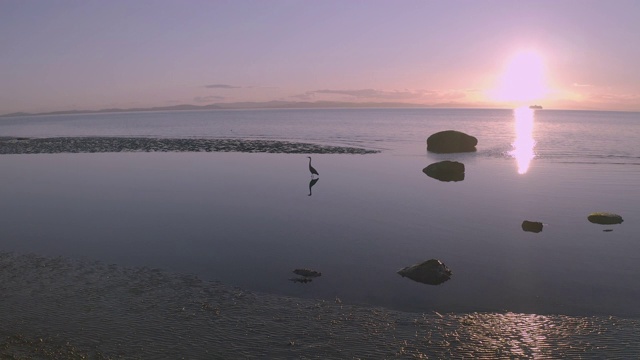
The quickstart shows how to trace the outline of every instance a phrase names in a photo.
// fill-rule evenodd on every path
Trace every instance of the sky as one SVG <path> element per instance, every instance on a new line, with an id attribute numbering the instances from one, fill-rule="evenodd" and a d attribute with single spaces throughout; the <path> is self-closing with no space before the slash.
<path id="1" fill-rule="evenodd" d="M 325 1 L 285 0 L 226 1 L 164 0 L 0 0 L 0 114 L 19 112 L 40 112 L 241 102 L 286 101 L 398 102 L 436 106 L 504 108 L 537 103 L 547 108 L 568 109 L 640 111 L 640 0 L 591 1 L 547 0 L 532 1 L 454 0 Z"/>

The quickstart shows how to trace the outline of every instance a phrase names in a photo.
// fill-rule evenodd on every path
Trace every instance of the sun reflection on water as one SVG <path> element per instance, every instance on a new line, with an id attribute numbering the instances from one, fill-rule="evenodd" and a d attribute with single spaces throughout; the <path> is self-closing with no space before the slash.
<path id="1" fill-rule="evenodd" d="M 515 133 L 516 137 L 513 144 L 513 150 L 508 153 L 516 159 L 519 174 L 524 174 L 528 171 L 531 160 L 535 157 L 534 147 L 536 143 L 533 137 L 534 115 L 535 111 L 527 107 L 522 107 L 514 109 L 514 119 Z"/>
<path id="2" fill-rule="evenodd" d="M 413 340 L 402 341 L 398 355 L 417 358 L 520 359 L 606 358 L 611 358 L 613 353 L 620 358 L 637 358 L 637 337 L 638 321 L 613 317 L 548 315 L 508 313 L 475 313 L 442 315 L 438 313 L 432 316 L 423 314 L 421 318 L 414 319 L 409 332 Z M 394 332 L 402 327 L 396 322 Z"/>

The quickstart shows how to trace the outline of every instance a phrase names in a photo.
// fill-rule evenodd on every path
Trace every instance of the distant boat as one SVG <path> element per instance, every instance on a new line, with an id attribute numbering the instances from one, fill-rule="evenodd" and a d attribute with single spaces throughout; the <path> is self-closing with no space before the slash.
<path id="1" fill-rule="evenodd" d="M 539 105 L 532 105 L 528 107 L 531 109 L 535 109 L 540 110 L 538 109 L 543 109 L 543 107 Z"/>

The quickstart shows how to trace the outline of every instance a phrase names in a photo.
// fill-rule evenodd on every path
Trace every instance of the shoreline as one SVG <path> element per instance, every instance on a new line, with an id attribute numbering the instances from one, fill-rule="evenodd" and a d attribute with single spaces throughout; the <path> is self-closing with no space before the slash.
<path id="1" fill-rule="evenodd" d="M 378 153 L 381 151 L 354 147 L 321 145 L 309 143 L 269 140 L 227 139 L 187 138 L 121 137 L 62 137 L 40 138 L 14 137 L 0 137 L 0 155 L 19 154 L 91 153 L 136 152 L 228 152 L 261 153 L 310 154 L 369 154 Z"/>
<path id="2" fill-rule="evenodd" d="M 533 357 L 552 358 L 581 357 L 594 358 L 615 357 L 628 358 L 640 355 L 640 344 L 636 340 L 640 319 L 599 316 L 579 316 L 496 313 L 427 314 L 402 312 L 383 308 L 343 304 L 338 301 L 315 300 L 256 293 L 213 281 L 204 281 L 193 275 L 178 274 L 156 269 L 111 265 L 85 260 L 0 253 L 0 301 L 0 357 L 80 358 L 129 359 L 181 358 L 323 358 L 327 359 L 412 357 L 459 358 Z"/>

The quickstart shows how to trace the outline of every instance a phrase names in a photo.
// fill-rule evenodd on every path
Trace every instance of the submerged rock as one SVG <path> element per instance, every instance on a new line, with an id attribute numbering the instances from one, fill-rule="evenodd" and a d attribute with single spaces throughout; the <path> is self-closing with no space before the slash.
<path id="1" fill-rule="evenodd" d="M 292 271 L 298 275 L 308 278 L 318 277 L 321 276 L 321 272 L 309 269 L 296 269 Z"/>
<path id="2" fill-rule="evenodd" d="M 543 229 L 543 223 L 539 222 L 529 221 L 525 220 L 522 224 L 522 230 L 528 232 L 540 233 Z"/>
<path id="3" fill-rule="evenodd" d="M 605 212 L 596 212 L 592 213 L 588 216 L 588 220 L 592 223 L 605 225 L 620 224 L 624 221 L 621 216 L 617 214 Z"/>
<path id="4" fill-rule="evenodd" d="M 476 152 L 476 146 L 478 142 L 477 138 L 474 137 L 462 132 L 453 130 L 446 130 L 431 135 L 427 140 L 427 150 L 432 152 L 439 153 L 473 152 Z"/>
<path id="5" fill-rule="evenodd" d="M 302 277 L 294 278 L 290 278 L 289 280 L 293 282 L 300 283 L 308 283 L 312 282 L 313 278 L 321 276 L 321 273 L 317 271 L 309 269 L 303 268 L 292 270 L 294 271 L 292 272 Z"/>
<path id="6" fill-rule="evenodd" d="M 435 179 L 445 182 L 455 181 L 455 182 L 464 180 L 465 174 L 465 168 L 464 164 L 459 162 L 453 161 L 442 161 L 431 164 L 422 170 L 428 176 Z"/>
<path id="7" fill-rule="evenodd" d="M 452 273 L 450 269 L 440 261 L 435 259 L 431 259 L 422 263 L 403 268 L 397 272 L 397 273 L 403 277 L 407 277 L 412 280 L 431 285 L 438 285 L 450 279 Z"/>

